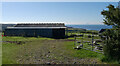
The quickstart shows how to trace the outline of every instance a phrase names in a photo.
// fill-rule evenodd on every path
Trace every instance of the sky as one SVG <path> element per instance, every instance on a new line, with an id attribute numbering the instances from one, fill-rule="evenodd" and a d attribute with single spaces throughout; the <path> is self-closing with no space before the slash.
<path id="1" fill-rule="evenodd" d="M 118 2 L 120 0 L 0 0 L 3 2 Z"/>
<path id="2" fill-rule="evenodd" d="M 5 23 L 9 23 L 13 22 L 11 23 L 24 22 L 28 22 L 28 23 L 32 22 L 36 23 L 37 21 L 37 23 L 42 22 L 64 22 L 66 24 L 77 24 L 75 25 L 82 24 L 103 24 L 103 15 L 102 17 L 101 12 L 104 8 L 105 10 L 107 5 L 108 6 L 109 4 L 113 4 L 114 6 L 118 6 L 118 2 L 3 2 L 2 5 L 2 21 Z"/>

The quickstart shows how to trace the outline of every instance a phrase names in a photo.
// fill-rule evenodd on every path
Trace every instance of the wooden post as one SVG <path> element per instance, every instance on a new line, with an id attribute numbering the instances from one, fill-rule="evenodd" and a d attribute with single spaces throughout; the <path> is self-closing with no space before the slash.
<path id="1" fill-rule="evenodd" d="M 76 47 L 76 36 L 74 36 L 74 40 L 75 38 L 74 43 L 74 47 Z"/>
<path id="2" fill-rule="evenodd" d="M 71 33 L 72 36 L 72 30 L 70 31 Z"/>
<path id="3" fill-rule="evenodd" d="M 66 28 L 66 36 L 68 36 L 68 28 Z"/>
<path id="4" fill-rule="evenodd" d="M 77 34 L 79 35 L 79 30 L 77 30 Z"/>
<path id="5" fill-rule="evenodd" d="M 82 41 L 82 49 L 83 47 L 83 38 L 84 34 L 83 32 Z"/>
<path id="6" fill-rule="evenodd" d="M 93 50 L 93 40 L 94 42 L 93 36 L 93 32 L 92 35 L 92 52 Z"/>

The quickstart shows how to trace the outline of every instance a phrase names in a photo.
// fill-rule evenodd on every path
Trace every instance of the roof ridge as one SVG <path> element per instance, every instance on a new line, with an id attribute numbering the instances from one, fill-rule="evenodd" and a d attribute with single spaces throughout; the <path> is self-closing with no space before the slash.
<path id="1" fill-rule="evenodd" d="M 22 24 L 18 24 L 14 27 L 64 27 L 66 25 L 63 23 L 20 23 Z"/>

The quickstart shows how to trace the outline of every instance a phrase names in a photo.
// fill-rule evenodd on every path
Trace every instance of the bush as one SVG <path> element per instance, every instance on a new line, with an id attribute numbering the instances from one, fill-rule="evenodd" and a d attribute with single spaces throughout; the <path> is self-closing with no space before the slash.
<path id="1" fill-rule="evenodd" d="M 103 41 L 103 45 L 104 47 L 103 48 L 105 56 L 109 59 L 120 60 L 120 40 L 119 42 L 120 38 L 120 30 L 112 29 L 108 29 L 102 34 L 105 35 L 106 35 L 106 40 Z"/>

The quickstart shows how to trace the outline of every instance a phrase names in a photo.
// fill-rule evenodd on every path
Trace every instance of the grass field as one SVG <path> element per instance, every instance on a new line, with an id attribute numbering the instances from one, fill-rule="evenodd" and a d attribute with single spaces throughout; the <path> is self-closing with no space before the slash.
<path id="1" fill-rule="evenodd" d="M 1 43 L 2 39 L 2 35 L 1 37 L 2 33 L 0 31 L 0 66 L 2 65 L 2 41 Z"/>
<path id="2" fill-rule="evenodd" d="M 101 64 L 105 63 L 100 61 L 102 60 L 100 60 L 103 56 L 103 54 L 98 53 L 91 51 L 82 49 L 78 50 L 73 49 L 74 45 L 74 41 L 73 39 L 75 38 L 61 39 L 57 39 L 45 38 L 39 37 L 41 38 L 29 37 L 28 38 L 22 37 L 3 37 L 2 40 L 3 38 L 2 48 L 3 52 L 2 50 L 3 55 L 2 60 L 3 64 L 44 64 L 48 63 L 55 64 L 76 64 L 74 63 L 79 64 Z"/>

